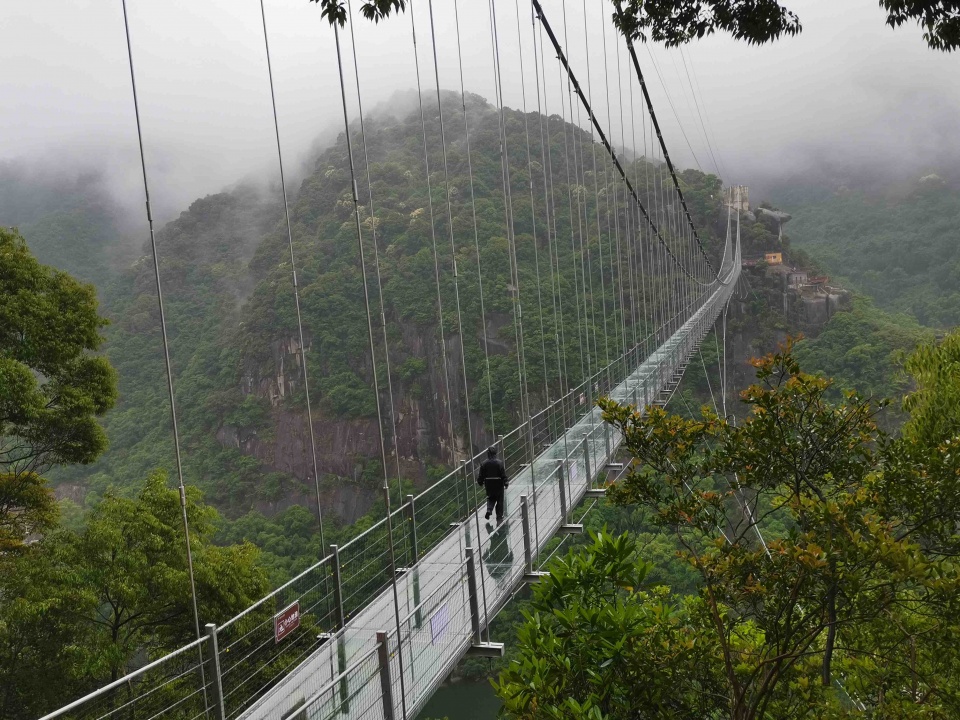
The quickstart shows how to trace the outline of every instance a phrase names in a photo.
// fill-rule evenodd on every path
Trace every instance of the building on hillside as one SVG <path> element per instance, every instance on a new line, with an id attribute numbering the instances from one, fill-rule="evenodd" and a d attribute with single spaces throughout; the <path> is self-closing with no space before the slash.
<path id="1" fill-rule="evenodd" d="M 781 265 L 783 261 L 781 252 L 768 252 L 764 254 L 764 259 L 767 265 Z"/>
<path id="2" fill-rule="evenodd" d="M 794 267 L 789 270 L 786 276 L 788 286 L 793 287 L 799 287 L 808 283 L 808 275 L 806 271 Z"/>
<path id="3" fill-rule="evenodd" d="M 750 213 L 749 190 L 748 186 L 738 185 L 730 188 L 731 194 L 731 208 L 735 210 L 746 213 Z"/>

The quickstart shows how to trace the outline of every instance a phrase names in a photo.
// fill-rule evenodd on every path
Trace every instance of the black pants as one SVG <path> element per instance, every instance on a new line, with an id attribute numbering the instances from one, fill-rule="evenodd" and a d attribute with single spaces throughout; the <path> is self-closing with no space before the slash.
<path id="1" fill-rule="evenodd" d="M 487 504 L 486 515 L 489 516 L 495 507 L 496 511 L 496 517 L 498 521 L 503 519 L 504 511 L 504 489 L 502 487 L 497 491 L 492 493 L 488 492 L 487 499 Z"/>

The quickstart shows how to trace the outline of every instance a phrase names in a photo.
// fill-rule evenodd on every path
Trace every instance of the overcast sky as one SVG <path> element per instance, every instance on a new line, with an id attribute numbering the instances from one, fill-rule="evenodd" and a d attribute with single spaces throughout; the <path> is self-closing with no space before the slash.
<path id="1" fill-rule="evenodd" d="M 758 184 L 821 162 L 840 166 L 885 161 L 905 173 L 948 169 L 960 160 L 960 56 L 928 51 L 916 26 L 889 30 L 876 0 L 787 0 L 804 22 L 803 34 L 758 49 L 719 35 L 693 44 L 682 52 L 640 47 L 639 54 L 669 148 L 679 165 L 715 169 L 699 119 L 702 115 L 730 183 Z M 215 192 L 251 174 L 272 180 L 276 175 L 276 153 L 259 0 L 128 0 L 148 165 L 159 216 L 171 218 L 199 195 Z M 33 167 L 105 168 L 121 201 L 136 205 L 142 196 L 120 0 L 4 0 L 0 5 L 0 98 L 0 160 L 18 160 Z M 317 140 L 343 128 L 333 31 L 320 16 L 318 6 L 305 0 L 265 0 L 283 151 L 290 171 L 299 166 Z M 361 95 L 365 110 L 417 84 L 409 14 L 376 25 L 359 19 L 356 26 Z M 626 65 L 620 80 L 612 28 L 606 33 L 608 70 L 603 69 L 601 21 L 611 6 L 602 0 L 568 0 L 569 52 L 582 84 L 587 82 L 584 42 L 590 43 L 592 98 L 606 124 L 606 77 L 610 77 L 614 137 L 620 135 L 618 84 L 628 93 Z M 520 75 L 516 0 L 496 0 L 506 104 L 537 109 L 529 4 L 519 0 L 525 72 Z M 489 12 L 485 0 L 458 0 L 466 89 L 494 99 Z M 460 90 L 453 0 L 434 0 L 441 88 Z M 414 1 L 423 92 L 435 92 L 427 0 Z M 553 52 L 546 52 L 546 99 L 551 113 L 560 113 L 560 78 Z M 343 34 L 351 118 L 358 112 L 348 35 Z M 543 0 L 548 18 L 563 38 L 562 0 Z"/>

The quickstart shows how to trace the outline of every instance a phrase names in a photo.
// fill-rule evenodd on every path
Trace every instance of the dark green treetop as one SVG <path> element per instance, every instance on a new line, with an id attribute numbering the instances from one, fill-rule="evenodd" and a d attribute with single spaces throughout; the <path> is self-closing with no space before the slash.
<path id="1" fill-rule="evenodd" d="M 53 516 L 52 499 L 39 476 L 49 468 L 60 464 L 93 462 L 105 449 L 108 441 L 97 419 L 113 406 L 116 396 L 116 375 L 106 359 L 95 354 L 102 341 L 100 330 L 107 323 L 99 314 L 94 287 L 77 281 L 67 274 L 38 263 L 17 231 L 0 228 L 0 549 L 15 546 L 29 534 L 47 525 Z"/>

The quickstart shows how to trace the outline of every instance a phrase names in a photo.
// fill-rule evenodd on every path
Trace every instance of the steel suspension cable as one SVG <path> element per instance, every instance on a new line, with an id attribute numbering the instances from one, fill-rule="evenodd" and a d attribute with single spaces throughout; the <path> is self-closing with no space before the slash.
<path id="1" fill-rule="evenodd" d="M 719 178 L 721 175 L 720 166 L 708 133 L 696 94 L 693 82 L 687 62 L 686 57 L 681 46 L 679 49 L 682 62 L 691 92 L 693 98 L 694 104 L 707 147 L 717 173 Z"/>
<path id="2" fill-rule="evenodd" d="M 380 318 L 383 338 L 388 400 L 388 421 L 390 425 L 393 450 L 396 470 L 398 502 L 402 502 L 402 482 L 399 455 L 396 416 L 395 412 L 390 355 L 385 315 L 386 309 L 384 299 L 380 268 L 376 218 L 368 152 L 365 132 L 355 36 L 352 21 L 349 26 L 357 96 L 359 128 L 363 154 L 370 216 L 376 285 L 379 300 Z M 349 127 L 345 115 L 345 134 L 347 135 L 352 177 L 353 171 L 352 149 L 349 149 Z M 353 18 L 351 0 L 347 0 L 348 15 Z M 361 244 L 361 262 L 363 267 L 362 242 Z M 377 370 L 374 366 L 374 377 L 376 382 Z M 354 195 L 356 196 L 356 183 L 354 179 Z M 344 111 L 346 114 L 345 95 L 344 95 Z M 386 464 L 384 464 L 384 472 L 386 481 Z M 364 269 L 364 280 L 366 283 L 366 273 Z M 371 343 L 371 353 L 373 358 L 373 347 Z M 365 285 L 365 299 L 367 294 Z"/>
<path id="3" fill-rule="evenodd" d="M 434 262 L 437 299 L 440 352 L 442 357 L 442 364 L 447 407 L 447 419 L 451 458 L 454 464 L 456 463 L 456 442 L 453 421 L 453 407 L 450 387 L 449 368 L 446 348 L 439 266 L 439 258 L 437 246 L 431 182 L 425 117 L 423 105 L 419 60 L 416 35 L 413 0 L 410 0 L 410 9 L 411 25 L 415 62 L 418 98 L 424 155 L 425 178 L 426 178 L 431 239 Z"/>
<path id="4" fill-rule="evenodd" d="M 506 120 L 504 108 L 499 42 L 499 37 L 497 29 L 495 0 L 489 0 L 491 23 L 491 36 L 493 49 L 497 102 L 499 112 L 502 172 L 505 201 L 504 207 L 513 291 L 515 295 L 514 304 L 514 319 L 521 405 L 521 424 L 527 425 L 528 450 L 532 461 L 534 453 L 530 423 L 531 416 L 527 380 L 522 313 L 521 291 L 517 261 L 515 233 L 514 229 L 511 179 L 507 138 Z"/>
<path id="5" fill-rule="evenodd" d="M 574 226 L 573 199 L 573 181 L 570 170 L 571 162 L 570 148 L 568 142 L 568 124 L 566 114 L 566 104 L 564 100 L 562 67 L 558 61 L 561 71 L 558 75 L 560 82 L 561 120 L 564 142 L 564 165 L 567 183 L 568 217 L 571 245 L 571 260 L 573 267 L 573 271 L 578 330 L 578 341 L 580 353 L 580 371 L 581 378 L 587 378 L 587 364 L 584 354 L 585 334 L 584 323 L 581 316 L 581 306 L 580 277 L 578 268 L 576 244 L 576 232 Z M 577 220 L 579 228 L 579 199 Z M 571 123 L 572 121 L 572 107 L 571 109 Z M 569 97 L 572 101 L 572 92 Z M 567 84 L 569 92 L 569 79 Z"/>
<path id="6" fill-rule="evenodd" d="M 560 273 L 559 254 L 556 254 L 556 270 L 554 270 L 555 241 L 557 233 L 556 208 L 553 190 L 553 174 L 549 109 L 547 98 L 546 75 L 543 76 L 543 103 L 541 107 L 541 74 L 546 69 L 543 60 L 542 31 L 535 23 L 535 18 L 531 15 L 537 97 L 537 111 L 540 122 L 541 152 L 541 163 L 543 178 L 544 202 L 546 211 L 548 252 L 550 264 L 551 292 L 553 296 L 554 330 L 558 376 L 560 385 L 559 391 L 561 398 L 565 396 L 569 386 L 566 368 L 562 296 L 560 284 Z M 541 33 L 541 43 L 537 43 L 537 30 Z M 563 346 L 564 352 L 560 354 Z"/>
<path id="7" fill-rule="evenodd" d="M 665 79 L 664 74 L 660 69 L 660 65 L 649 44 L 645 44 L 644 47 L 653 66 L 663 89 L 667 102 L 680 130 L 682 136 L 693 158 L 695 164 L 700 171 L 704 170 L 686 132 L 685 128 L 673 100 L 668 84 Z M 679 72 L 674 61 L 671 55 L 671 58 L 679 81 Z"/>
<path id="8" fill-rule="evenodd" d="M 600 308 L 603 322 L 604 342 L 604 366 L 607 370 L 608 384 L 610 360 L 608 340 L 609 336 L 606 307 L 606 287 L 604 278 L 603 255 L 603 239 L 600 220 L 599 186 L 596 153 L 595 130 L 599 128 L 599 122 L 592 118 L 595 122 L 591 122 L 590 143 L 593 173 L 593 181 L 595 193 L 595 211 L 597 230 L 600 282 Z M 587 71 L 587 93 L 590 105 L 592 105 L 592 83 L 590 65 L 590 55 L 587 28 L 587 13 L 586 0 L 582 0 L 582 5 L 584 16 L 583 28 L 584 32 L 585 59 Z"/>
<path id="9" fill-rule="evenodd" d="M 592 125 L 625 182 L 635 202 L 639 205 L 645 220 L 675 265 L 693 280 L 701 284 L 707 284 L 692 276 L 667 245 L 659 229 L 640 200 L 625 173 L 617 155 L 598 122 L 587 97 L 584 93 L 571 68 L 565 54 L 544 13 L 539 0 L 531 0 L 535 7 L 537 15 L 548 35 L 560 60 L 570 79 L 572 84 L 589 116 Z"/>
<path id="10" fill-rule="evenodd" d="M 661 328 L 663 318 L 662 309 L 662 293 L 659 273 L 661 264 L 662 244 L 650 242 L 650 231 L 647 227 L 647 239 L 651 247 L 647 250 L 651 255 L 649 264 L 652 275 L 650 279 L 650 293 L 652 324 L 652 329 L 655 347 L 660 344 Z M 656 187 L 651 195 L 650 178 L 651 163 L 656 159 L 649 156 L 651 143 L 648 146 L 648 140 L 652 135 L 652 131 L 648 134 L 646 114 L 641 112 L 644 153 L 644 181 L 648 206 L 653 208 L 656 198 Z"/>
<path id="11" fill-rule="evenodd" d="M 620 313 L 620 331 L 623 356 L 627 351 L 622 263 L 622 252 L 620 236 L 619 213 L 617 206 L 618 193 L 616 180 L 611 184 L 607 178 L 606 166 L 604 173 L 607 199 L 608 227 L 608 235 L 610 231 L 610 215 L 609 193 L 614 192 L 613 206 L 614 210 L 614 233 L 616 251 L 617 283 L 619 287 Z M 603 42 L 604 70 L 604 83 L 606 94 L 607 119 L 610 136 L 613 139 L 613 118 L 610 102 L 610 77 L 609 70 L 606 25 L 604 21 L 604 14 L 601 10 L 600 16 Z M 611 284 L 613 284 L 613 254 L 611 250 Z M 599 0 L 602 9 L 604 0 Z"/>
<path id="12" fill-rule="evenodd" d="M 632 214 L 627 210 L 630 205 L 624 188 L 624 235 L 626 250 L 626 260 L 628 271 L 632 340 L 632 346 L 635 350 L 638 345 L 638 317 L 639 307 L 636 290 L 636 266 L 635 262 L 636 246 L 636 240 L 632 223 Z M 624 99 L 623 84 L 623 76 L 619 46 L 615 43 L 615 49 L 617 60 L 617 70 L 618 90 L 621 136 L 621 146 L 626 153 L 625 120 L 623 104 Z M 634 151 L 633 163 L 636 164 L 636 156 Z"/>
<path id="13" fill-rule="evenodd" d="M 574 274 L 580 350 L 581 354 L 581 378 L 585 379 L 591 375 L 592 359 L 590 348 L 590 328 L 588 316 L 587 283 L 584 258 L 584 225 L 580 187 L 580 176 L 577 148 L 580 143 L 577 134 L 581 129 L 574 119 L 574 107 L 572 87 L 567 77 L 566 82 L 566 98 L 564 94 L 564 80 L 562 66 L 558 60 L 558 81 L 562 123 L 564 134 L 564 162 L 568 194 L 568 213 L 570 225 L 571 251 L 571 258 Z M 563 13 L 566 24 L 566 0 L 562 0 Z M 576 210 L 576 226 L 574 226 L 574 206 Z M 542 40 L 542 24 L 539 32 Z M 565 23 L 564 30 L 566 37 L 567 27 Z M 569 120 L 566 114 L 569 107 Z"/>
<path id="14" fill-rule="evenodd" d="M 443 168 L 449 238 L 450 242 L 455 304 L 460 341 L 460 355 L 464 388 L 465 414 L 467 433 L 468 459 L 472 472 L 473 468 L 472 427 L 466 360 L 457 265 L 457 254 L 454 233 L 453 214 L 450 196 L 449 176 L 441 94 L 433 8 L 433 0 L 428 0 L 428 11 L 430 23 L 431 44 L 435 74 Z"/>
<path id="15" fill-rule="evenodd" d="M 668 153 L 644 79 L 635 50 L 634 45 L 630 37 L 624 35 L 628 51 L 631 57 L 648 111 L 655 128 L 666 162 L 670 170 L 676 192 L 683 206 L 689 224 L 693 232 L 700 251 L 703 255 L 711 272 L 715 277 L 719 278 L 719 271 L 715 271 L 707 255 L 696 229 L 682 193 L 675 169 Z M 617 17 L 622 21 L 623 17 L 622 8 L 622 0 L 613 0 Z"/>
<path id="16" fill-rule="evenodd" d="M 700 105 L 703 110 L 703 114 L 706 120 L 705 126 L 713 137 L 713 145 L 716 146 L 716 154 L 719 161 L 719 165 L 722 172 L 722 177 L 729 177 L 727 171 L 719 146 L 716 142 L 716 136 L 709 131 L 712 126 L 707 108 L 699 81 L 695 66 L 691 57 L 689 60 L 690 67 L 696 87 L 698 93 L 700 97 Z"/>
<path id="17" fill-rule="evenodd" d="M 496 438 L 496 431 L 492 395 L 492 380 L 490 368 L 484 294 L 482 276 L 475 192 L 471 152 L 469 124 L 466 105 L 458 9 L 458 0 L 453 0 L 458 56 L 458 63 L 464 124 L 465 146 L 469 179 L 474 240 L 477 263 L 477 269 L 485 366 L 486 371 L 490 419 L 490 438 Z"/>
<path id="18" fill-rule="evenodd" d="M 523 48 L 519 4 L 519 0 L 514 0 L 517 25 L 517 30 L 519 61 L 519 68 L 526 151 L 531 210 L 531 221 L 536 277 L 536 290 L 541 341 L 544 391 L 544 408 L 550 404 L 550 394 L 547 370 L 547 360 L 545 334 L 544 328 L 538 241 L 537 237 L 536 208 L 533 179 L 533 166 L 530 145 L 530 138 L 527 111 L 525 74 L 523 55 Z"/>
<path id="19" fill-rule="evenodd" d="M 561 418 L 563 426 L 561 433 L 564 443 L 564 458 L 568 455 L 566 427 L 568 427 L 565 402 L 569 387 L 568 377 L 566 373 L 566 363 L 559 249 L 554 247 L 554 239 L 557 234 L 556 208 L 554 194 L 552 156 L 550 137 L 550 125 L 545 68 L 543 54 L 542 29 L 536 25 L 535 17 L 531 13 L 531 27 L 534 46 L 534 57 L 537 97 L 537 110 L 540 121 L 541 153 L 541 163 L 544 187 L 544 200 L 547 217 L 547 230 L 548 252 L 550 260 L 551 292 L 553 296 L 554 332 L 558 378 L 560 386 Z M 543 74 L 543 104 L 541 107 L 541 70 Z M 553 260 L 555 250 L 557 251 L 555 273 Z M 537 38 L 538 31 L 540 35 L 540 42 L 538 47 Z M 561 355 L 561 346 L 565 349 Z"/>
<path id="20" fill-rule="evenodd" d="M 463 382 L 468 455 L 467 460 L 468 471 L 464 473 L 464 492 L 467 499 L 466 514 L 470 513 L 470 479 L 475 476 L 472 421 L 466 360 L 465 341 L 461 308 L 457 262 L 457 253 L 454 233 L 453 214 L 450 196 L 449 176 L 439 72 L 433 5 L 433 0 L 428 0 L 428 9 L 431 37 L 431 45 L 435 75 L 438 111 L 446 203 L 456 312 L 460 339 L 460 356 Z M 480 534 L 478 513 L 474 512 L 478 541 Z M 481 586 L 485 589 L 485 581 L 481 570 Z M 484 604 L 486 613 L 486 599 L 484 591 Z M 466 121 L 466 111 L 464 102 L 464 116 Z M 489 626 L 487 632 L 489 640 Z"/>
<path id="21" fill-rule="evenodd" d="M 648 356 L 649 352 L 647 339 L 650 334 L 650 328 L 655 326 L 655 322 L 651 322 L 647 304 L 647 292 L 646 269 L 644 261 L 644 245 L 643 228 L 640 222 L 639 211 L 634 208 L 634 212 L 630 214 L 635 220 L 634 226 L 636 255 L 639 259 L 639 290 L 641 298 L 643 313 L 643 324 L 641 330 L 643 334 L 643 354 Z M 639 163 L 641 159 L 637 154 L 635 108 L 632 79 L 628 79 L 630 103 L 631 133 L 632 146 L 634 161 L 634 173 L 635 183 L 639 188 Z M 646 154 L 646 138 L 644 134 L 644 152 L 642 159 L 646 174 L 647 170 L 648 160 Z M 647 194 L 649 203 L 649 189 L 647 185 Z"/>
<path id="22" fill-rule="evenodd" d="M 584 132 L 581 126 L 580 106 L 577 104 L 577 114 L 575 123 L 573 117 L 572 84 L 567 83 L 571 112 L 571 120 L 574 124 L 574 167 L 577 184 L 578 215 L 580 247 L 580 263 L 583 282 L 584 318 L 586 333 L 588 366 L 587 383 L 587 400 L 591 406 L 593 402 L 593 364 L 598 361 L 596 311 L 593 289 L 592 256 L 590 249 L 589 222 L 589 214 L 586 193 L 586 173 L 584 155 Z M 566 0 L 563 4 L 565 39 L 568 31 L 566 8 Z M 577 157 L 578 146 L 580 153 L 578 162 Z"/>
<path id="23" fill-rule="evenodd" d="M 485 365 L 487 374 L 488 396 L 490 408 L 490 431 L 492 439 L 496 437 L 492 395 L 492 379 L 490 375 L 489 355 L 487 345 L 486 319 L 482 280 L 480 251 L 470 144 L 470 135 L 465 96 L 458 5 L 458 0 L 453 0 L 459 74 L 464 125 L 464 132 L 471 197 L 471 205 L 477 266 L 482 329 L 483 333 Z M 480 564 L 480 576 L 484 618 L 488 617 L 487 599 L 485 585 L 485 575 L 482 562 Z M 479 521 L 479 512 L 473 512 L 478 541 L 481 536 Z M 490 622 L 485 622 L 487 641 L 490 642 Z M 472 435 L 469 440 L 469 445 L 472 449 Z M 463 337 L 461 324 L 461 343 Z"/>
<path id="24" fill-rule="evenodd" d="M 338 25 L 333 23 L 338 66 L 346 141 L 350 171 L 351 187 L 357 236 L 368 330 L 368 338 L 377 410 L 380 449 L 384 480 L 384 496 L 386 508 L 386 522 L 388 533 L 389 555 L 393 595 L 394 616 L 398 647 L 402 646 L 399 603 L 399 593 L 397 585 L 396 559 L 392 523 L 391 501 L 390 497 L 382 412 L 372 320 L 364 253 L 360 215 L 360 205 L 358 196 L 355 169 L 348 117 L 343 67 Z M 400 678 L 402 718 L 407 719 L 403 652 L 397 651 Z"/>
<path id="25" fill-rule="evenodd" d="M 324 542 L 320 496 L 320 481 L 318 468 L 316 446 L 309 389 L 307 361 L 305 355 L 305 347 L 298 280 L 291 226 L 284 174 L 271 61 L 264 5 L 263 0 L 260 0 L 261 16 L 262 22 L 273 116 L 285 220 L 290 258 L 300 345 L 301 362 L 303 367 L 304 390 L 305 394 L 316 492 L 318 506 L 317 511 L 321 548 L 325 547 Z"/>
<path id="26" fill-rule="evenodd" d="M 202 637 L 200 629 L 198 606 L 186 498 L 186 493 L 181 453 L 181 444 L 176 409 L 173 374 L 170 356 L 158 253 L 151 205 L 140 114 L 126 0 L 121 0 L 122 5 L 127 52 L 143 182 L 146 214 L 148 223 L 151 251 L 154 264 L 154 276 L 157 293 L 168 396 L 178 479 L 178 486 L 191 598 L 191 605 L 195 634 L 198 640 Z M 209 711 L 204 680 L 205 714 Z M 200 664 L 201 674 L 205 673 L 202 660 Z"/>

